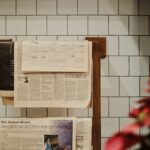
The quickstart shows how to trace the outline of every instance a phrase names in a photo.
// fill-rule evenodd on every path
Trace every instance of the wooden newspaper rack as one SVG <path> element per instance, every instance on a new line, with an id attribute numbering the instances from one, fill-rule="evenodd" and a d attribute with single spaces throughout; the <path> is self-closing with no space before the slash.
<path id="1" fill-rule="evenodd" d="M 92 140 L 93 150 L 101 150 L 101 87 L 100 89 L 101 82 L 100 78 L 101 74 L 101 63 L 100 59 L 102 59 L 106 57 L 106 38 L 102 37 L 87 37 L 86 40 L 92 41 L 92 49 L 93 67 L 93 95 L 92 93 L 93 99 L 93 105 L 92 103 L 93 114 L 92 123 L 93 121 L 92 130 Z M 6 97 L 2 97 L 3 104 L 6 105 L 13 105 L 13 97 L 5 96 Z"/>

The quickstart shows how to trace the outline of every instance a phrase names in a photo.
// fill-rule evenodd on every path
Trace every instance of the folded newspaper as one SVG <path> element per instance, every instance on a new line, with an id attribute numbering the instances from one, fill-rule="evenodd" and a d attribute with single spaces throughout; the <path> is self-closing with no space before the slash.
<path id="1" fill-rule="evenodd" d="M 91 98 L 91 90 L 92 92 L 91 85 L 92 71 L 91 67 L 92 63 L 92 43 L 87 41 L 82 41 L 84 42 L 78 41 L 70 42 L 66 41 L 64 42 L 60 41 L 54 42 L 30 42 L 32 41 L 25 42 L 21 42 L 15 43 L 15 101 L 14 103 L 16 107 L 81 107 L 79 108 L 86 107 L 89 105 Z M 46 57 L 49 53 L 53 53 L 51 57 Z M 88 70 L 89 71 L 85 72 L 86 66 L 88 66 Z M 60 52 L 60 54 L 56 56 L 56 52 Z M 67 61 L 64 62 L 66 56 Z M 57 50 L 58 49 L 60 45 L 61 49 Z M 55 44 L 56 48 L 53 48 Z M 69 50 L 67 49 L 69 44 Z M 76 55 L 72 55 L 76 52 Z M 52 70 L 49 69 L 51 66 Z M 38 50 L 36 51 L 37 46 Z M 60 72 L 57 71 L 60 70 Z"/>
<path id="2" fill-rule="evenodd" d="M 77 120 L 77 121 L 73 118 L 43 118 L 39 119 L 17 118 L 0 118 L 0 150 L 91 150 L 91 119 L 87 119 Z M 77 126 L 77 131 L 76 129 Z"/>

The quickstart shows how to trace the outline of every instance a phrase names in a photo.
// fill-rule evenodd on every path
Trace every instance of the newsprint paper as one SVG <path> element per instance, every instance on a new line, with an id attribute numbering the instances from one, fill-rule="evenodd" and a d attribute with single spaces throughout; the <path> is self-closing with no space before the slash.
<path id="1" fill-rule="evenodd" d="M 91 129 L 90 124 L 91 120 L 85 119 L 86 124 L 84 124 L 85 126 L 79 126 L 76 134 L 76 125 L 83 125 L 83 124 L 83 120 L 76 123 L 75 119 L 73 118 L 45 118 L 37 119 L 7 118 L 1 118 L 0 121 L 0 150 L 91 150 L 91 145 L 88 144 L 91 143 L 91 139 L 87 138 L 91 131 Z"/>
<path id="2" fill-rule="evenodd" d="M 47 42 L 41 41 L 43 42 L 35 41 L 25 41 L 23 42 L 22 51 L 22 71 L 25 72 L 51 72 L 87 72 L 88 70 L 88 41 L 81 42 L 61 41 L 53 41 Z"/>
<path id="3" fill-rule="evenodd" d="M 45 72 L 39 73 L 26 73 L 22 72 L 21 68 L 22 66 L 22 42 L 19 42 L 15 44 L 15 99 L 14 103 L 16 107 L 79 107 L 81 108 L 86 107 L 89 105 L 91 98 L 91 83 L 92 73 L 91 69 L 92 61 L 92 45 L 89 41 L 88 43 L 88 51 L 89 55 L 88 72 L 80 73 L 50 73 L 52 72 L 46 73 Z"/>

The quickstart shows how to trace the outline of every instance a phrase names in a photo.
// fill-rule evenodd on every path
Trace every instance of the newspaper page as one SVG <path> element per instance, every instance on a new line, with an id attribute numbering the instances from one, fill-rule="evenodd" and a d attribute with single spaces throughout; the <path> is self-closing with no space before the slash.
<path id="1" fill-rule="evenodd" d="M 92 148 L 91 144 L 92 138 L 92 119 L 90 118 L 78 118 L 76 121 L 76 135 L 77 133 L 76 138 L 76 149 L 79 150 L 91 150 Z"/>
<path id="2" fill-rule="evenodd" d="M 76 136 L 76 124 L 74 119 L 72 118 L 49 118 L 33 119 L 11 118 L 0 118 L 0 150 L 76 150 L 75 146 Z"/>
<path id="3" fill-rule="evenodd" d="M 88 41 L 88 56 L 89 54 L 88 72 L 82 73 L 30 73 L 26 74 L 22 72 L 21 68 L 22 64 L 22 42 L 19 42 L 15 44 L 15 99 L 14 103 L 16 107 L 65 107 L 63 108 L 72 107 L 76 107 L 81 108 L 86 107 L 89 105 L 91 98 L 91 83 L 92 73 L 91 69 L 92 61 L 92 43 Z"/>
<path id="4" fill-rule="evenodd" d="M 74 42 L 68 41 L 53 41 L 49 42 L 41 41 L 24 41 L 22 45 L 22 71 L 25 72 L 87 72 L 88 70 L 88 41 L 81 42 L 79 41 Z"/>

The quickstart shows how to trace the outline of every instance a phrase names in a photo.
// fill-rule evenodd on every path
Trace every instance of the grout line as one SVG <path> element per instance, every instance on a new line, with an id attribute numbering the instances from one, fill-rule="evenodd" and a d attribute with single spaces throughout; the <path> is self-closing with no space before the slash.
<path id="1" fill-rule="evenodd" d="M 7 34 L 7 16 L 5 16 L 5 37 Z"/>
<path id="2" fill-rule="evenodd" d="M 54 16 L 58 16 L 58 13 L 60 15 L 58 12 L 58 0 L 56 0 L 56 15 Z"/>
<path id="3" fill-rule="evenodd" d="M 100 5 L 99 0 L 97 0 L 97 15 L 101 14 L 100 13 L 99 8 L 100 10 L 99 5 Z"/>
<path id="4" fill-rule="evenodd" d="M 26 16 L 26 35 L 27 37 L 27 25 L 28 27 L 27 23 L 28 19 L 27 18 L 29 16 Z"/>
<path id="5" fill-rule="evenodd" d="M 15 14 L 17 17 L 17 0 L 15 0 Z"/>
<path id="6" fill-rule="evenodd" d="M 79 17 L 79 10 L 78 6 L 79 4 L 78 0 L 77 1 L 77 14 Z"/>

